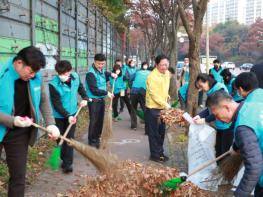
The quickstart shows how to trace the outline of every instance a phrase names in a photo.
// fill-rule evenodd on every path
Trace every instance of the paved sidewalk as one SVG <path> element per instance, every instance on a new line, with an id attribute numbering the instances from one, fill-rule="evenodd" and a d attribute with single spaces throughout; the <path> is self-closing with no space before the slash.
<path id="1" fill-rule="evenodd" d="M 75 151 L 74 160 L 74 170 L 72 174 L 65 175 L 60 171 L 55 172 L 50 170 L 47 170 L 40 175 L 35 183 L 35 184 L 29 186 L 26 191 L 26 197 L 53 197 L 58 195 L 56 194 L 63 194 L 68 191 L 75 190 L 85 183 L 85 176 L 91 176 L 97 174 L 96 169 L 83 157 Z M 121 114 L 123 120 L 117 122 L 113 122 L 113 131 L 114 135 L 112 140 L 111 138 L 111 148 L 112 152 L 118 155 L 121 160 L 126 160 L 128 159 L 144 163 L 150 162 L 149 159 L 149 150 L 148 137 L 144 135 L 144 129 L 142 124 L 138 124 L 139 126 L 136 131 L 130 129 L 130 121 L 127 111 Z M 86 133 L 82 138 L 82 142 L 86 142 L 87 134 Z"/>

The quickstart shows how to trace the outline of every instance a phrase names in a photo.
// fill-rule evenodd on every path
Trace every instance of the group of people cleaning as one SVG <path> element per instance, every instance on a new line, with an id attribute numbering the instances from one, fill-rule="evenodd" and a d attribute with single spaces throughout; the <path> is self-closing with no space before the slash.
<path id="1" fill-rule="evenodd" d="M 141 68 L 137 69 L 132 59 L 128 58 L 123 66 L 121 60 L 116 60 L 112 72 L 105 71 L 106 58 L 104 54 L 96 54 L 94 57 L 94 62 L 88 69 L 84 84 L 82 83 L 79 75 L 74 71 L 70 62 L 65 60 L 59 60 L 55 65 L 55 69 L 56 73 L 48 84 L 48 94 L 42 79 L 40 70 L 45 67 L 46 63 L 45 57 L 41 51 L 33 46 L 21 49 L 16 55 L 7 62 L 0 66 L 0 88 L 1 92 L 0 101 L 0 146 L 5 150 L 6 156 L 6 161 L 10 175 L 8 187 L 8 197 L 24 196 L 27 158 L 29 145 L 33 146 L 37 140 L 39 135 L 35 124 L 43 124 L 43 119 L 49 133 L 48 135 L 50 139 L 55 140 L 59 143 L 58 134 L 63 135 L 67 128 L 72 125 L 67 136 L 69 138 L 74 138 L 77 119 L 75 115 L 79 108 L 88 106 L 89 114 L 88 144 L 96 148 L 100 148 L 100 139 L 103 126 L 105 107 L 105 97 L 113 98 L 113 115 L 115 121 L 119 119 L 118 103 L 119 97 L 125 103 L 130 114 L 131 120 L 131 129 L 137 129 L 137 121 L 135 110 L 139 103 L 144 113 L 146 109 L 145 99 L 146 95 L 146 80 L 150 73 L 147 62 L 142 63 Z M 61 150 L 61 168 L 64 173 L 71 173 L 73 170 L 73 148 L 63 142 Z M 112 91 L 108 91 L 108 85 L 111 85 Z M 81 100 L 77 99 L 80 95 Z"/>
<path id="2" fill-rule="evenodd" d="M 215 148 L 217 157 L 231 149 L 231 154 L 241 154 L 245 168 L 245 172 L 234 194 L 237 197 L 250 196 L 250 195 L 254 189 L 254 196 L 259 197 L 263 196 L 263 129 L 263 106 L 262 101 L 263 93 L 262 86 L 260 86 L 259 81 L 262 81 L 262 71 L 263 65 L 255 65 L 250 72 L 244 72 L 235 77 L 228 69 L 223 69 L 220 64 L 220 61 L 216 59 L 214 62 L 214 67 L 210 69 L 209 74 L 199 74 L 195 81 L 195 87 L 199 90 L 206 93 L 207 97 L 206 104 L 208 107 L 193 118 L 194 122 L 197 124 L 213 123 L 213 125 L 216 129 L 216 143 Z M 185 82 L 179 89 L 179 97 L 182 109 L 184 108 L 189 84 L 186 79 Z M 187 72 L 189 69 L 183 69 Z"/>
<path id="3" fill-rule="evenodd" d="M 169 64 L 169 59 L 164 55 L 158 55 L 155 59 L 155 67 L 150 71 L 146 62 L 142 63 L 141 68 L 137 69 L 132 59 L 127 58 L 125 65 L 120 60 L 116 60 L 112 72 L 105 71 L 106 57 L 102 54 L 95 54 L 94 62 L 89 68 L 83 85 L 78 74 L 74 72 L 69 61 L 62 60 L 57 62 L 54 69 L 57 73 L 49 83 L 49 97 L 46 91 L 39 71 L 46 66 L 45 56 L 37 48 L 30 46 L 19 51 L 15 57 L 0 67 L 0 142 L 6 153 L 6 160 L 10 176 L 8 187 L 8 197 L 24 196 L 27 155 L 29 145 L 34 145 L 37 139 L 38 133 L 37 129 L 32 126 L 33 122 L 40 124 L 42 116 L 49 131 L 49 137 L 54 140 L 58 140 L 56 133 L 64 133 L 69 124 L 73 124 L 67 137 L 74 138 L 76 119 L 75 115 L 79 107 L 88 106 L 89 116 L 88 144 L 99 149 L 105 109 L 105 97 L 113 98 L 113 116 L 115 121 L 119 120 L 118 102 L 120 98 L 126 105 L 131 118 L 131 129 L 137 129 L 137 120 L 135 111 L 139 103 L 145 115 L 145 132 L 148 136 L 150 151 L 150 160 L 157 162 L 166 162 L 170 158 L 164 154 L 165 123 L 159 120 L 160 110 L 171 108 L 169 97 L 170 80 L 173 73 Z M 213 122 L 217 131 L 216 144 L 216 157 L 231 149 L 233 154 L 241 154 L 245 164 L 245 173 L 240 184 L 235 192 L 235 196 L 248 196 L 255 187 L 255 196 L 263 196 L 263 159 L 262 155 L 263 149 L 262 125 L 263 121 L 263 105 L 260 100 L 263 92 L 258 86 L 258 77 L 252 72 L 242 73 L 235 78 L 229 71 L 221 68 L 219 60 L 215 60 L 214 65 L 209 74 L 199 74 L 195 81 L 196 88 L 207 93 L 207 108 L 193 118 L 196 124 L 203 124 L 207 122 Z M 61 167 L 64 173 L 69 173 L 73 171 L 73 149 L 63 142 L 61 157 Z M 189 81 L 189 60 L 186 59 L 186 63 L 182 73 L 179 95 L 181 107 L 185 108 Z M 110 83 L 113 94 L 107 87 Z M 78 103 L 78 94 L 82 99 Z"/>

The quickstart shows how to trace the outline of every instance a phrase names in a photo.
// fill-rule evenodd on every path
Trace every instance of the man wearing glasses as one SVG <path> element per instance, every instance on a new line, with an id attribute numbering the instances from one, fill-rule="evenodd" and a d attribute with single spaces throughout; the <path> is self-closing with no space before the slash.
<path id="1" fill-rule="evenodd" d="M 164 109 L 168 109 L 171 107 L 168 101 L 169 97 L 170 75 L 168 70 L 169 66 L 169 62 L 168 58 L 164 55 L 158 55 L 155 60 L 155 66 L 154 70 L 150 73 L 147 79 L 146 86 L 146 99 L 145 122 L 145 132 L 148 136 L 150 148 L 150 160 L 161 163 L 166 162 L 169 158 L 164 155 L 164 151 L 163 146 L 165 134 L 165 124 L 159 119 L 160 111 Z"/>
<path id="2" fill-rule="evenodd" d="M 44 119 L 48 130 L 51 131 L 50 137 L 55 140 L 53 133 L 59 132 L 52 116 L 49 100 L 45 92 L 40 73 L 38 71 L 42 68 L 44 68 L 46 63 L 44 55 L 36 47 L 31 46 L 23 49 L 11 60 L 6 64 L 0 66 L 0 144 L 4 147 L 6 154 L 6 160 L 10 176 L 8 188 L 8 196 L 11 197 L 24 196 L 25 184 L 26 166 L 28 150 L 28 145 L 33 145 L 37 138 L 38 132 L 36 128 L 32 127 L 32 122 L 38 123 L 40 119 L 40 111 Z"/>

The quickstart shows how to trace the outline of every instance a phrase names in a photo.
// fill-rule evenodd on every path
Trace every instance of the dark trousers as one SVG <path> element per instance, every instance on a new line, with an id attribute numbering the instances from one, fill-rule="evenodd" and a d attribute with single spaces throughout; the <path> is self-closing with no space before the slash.
<path id="1" fill-rule="evenodd" d="M 232 129 L 228 129 L 226 130 L 217 130 L 216 135 L 216 143 L 215 147 L 216 151 L 216 157 L 220 156 L 221 155 L 229 150 L 233 142 L 233 131 Z"/>
<path id="2" fill-rule="evenodd" d="M 150 153 L 151 157 L 158 158 L 163 155 L 164 151 L 163 147 L 165 134 L 165 124 L 159 118 L 160 110 L 158 109 L 152 109 L 146 108 L 145 113 L 145 131 L 148 135 L 150 149 Z"/>
<path id="3" fill-rule="evenodd" d="M 120 99 L 120 111 L 123 111 L 124 109 L 124 100 L 122 99 Z"/>
<path id="4" fill-rule="evenodd" d="M 263 195 L 263 187 L 261 187 L 258 183 L 255 188 L 254 195 L 254 197 L 262 197 Z"/>
<path id="5" fill-rule="evenodd" d="M 187 109 L 186 108 L 186 101 L 184 101 L 183 97 L 179 94 L 181 93 L 178 93 L 178 97 L 180 105 L 180 109 L 183 110 Z"/>
<path id="6" fill-rule="evenodd" d="M 61 159 L 63 162 L 63 167 L 66 168 L 71 166 L 73 162 L 73 150 L 72 146 L 70 146 L 65 142 L 63 142 L 61 149 Z M 61 118 L 63 119 L 55 118 L 56 124 L 59 129 L 61 133 L 61 135 L 65 135 L 64 134 L 69 124 L 68 119 Z M 69 132 L 66 137 L 70 139 L 74 139 L 75 130 L 76 128 L 76 124 L 73 124 Z M 56 141 L 59 143 L 60 141 L 61 140 Z"/>
<path id="7" fill-rule="evenodd" d="M 118 94 L 114 94 L 114 96 L 112 104 L 113 112 L 113 116 L 114 118 L 118 117 L 119 114 L 118 109 L 118 103 L 120 99 L 121 101 L 120 97 L 120 93 Z"/>
<path id="8" fill-rule="evenodd" d="M 6 154 L 6 160 L 9 172 L 10 178 L 9 177 L 8 192 L 8 197 L 24 197 L 25 185 L 26 166 L 27 160 L 28 150 L 29 140 L 29 136 L 30 128 L 14 128 L 16 129 L 9 130 L 3 140 L 1 144 L 2 144 L 5 150 Z"/>
<path id="9" fill-rule="evenodd" d="M 114 117 L 117 117 L 119 115 L 117 110 L 116 109 L 118 108 L 117 104 L 118 106 L 118 101 L 117 99 L 123 100 L 123 101 L 125 104 L 127 108 L 131 118 L 131 128 L 136 128 L 136 125 L 132 124 L 134 123 L 134 116 L 136 119 L 136 115 L 135 112 L 132 107 L 129 96 L 125 92 L 125 96 L 120 96 L 120 94 L 118 94 L 114 95 L 114 97 L 112 103 L 114 103 L 114 98 L 116 99 L 115 103 L 112 107 L 113 109 L 113 113 Z M 114 109 L 115 107 L 115 111 Z"/>
<path id="10" fill-rule="evenodd" d="M 140 93 L 136 94 L 132 94 L 130 95 L 131 103 L 133 111 L 132 115 L 131 116 L 131 122 L 132 122 L 131 124 L 135 127 L 137 127 L 137 122 L 136 111 L 139 103 L 140 105 L 140 106 L 144 113 L 145 113 L 145 95 L 139 94 Z"/>
<path id="11" fill-rule="evenodd" d="M 200 106 L 203 102 L 203 91 L 199 91 L 198 96 L 198 106 Z"/>
<path id="12" fill-rule="evenodd" d="M 90 122 L 89 125 L 88 141 L 90 145 L 97 146 L 100 144 L 100 139 L 102 131 L 104 118 L 105 108 L 105 102 L 104 100 L 101 100 L 97 101 L 93 101 L 88 103 L 89 115 Z"/>

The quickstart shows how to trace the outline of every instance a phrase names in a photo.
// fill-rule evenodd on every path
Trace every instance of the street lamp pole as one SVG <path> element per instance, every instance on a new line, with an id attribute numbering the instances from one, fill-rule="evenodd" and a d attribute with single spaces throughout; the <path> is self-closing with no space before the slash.
<path id="1" fill-rule="evenodd" d="M 209 21 L 208 14 L 208 10 L 207 8 L 206 19 L 206 71 L 208 75 L 209 71 L 209 58 L 210 60 L 209 55 L 209 23 L 208 19 Z"/>

